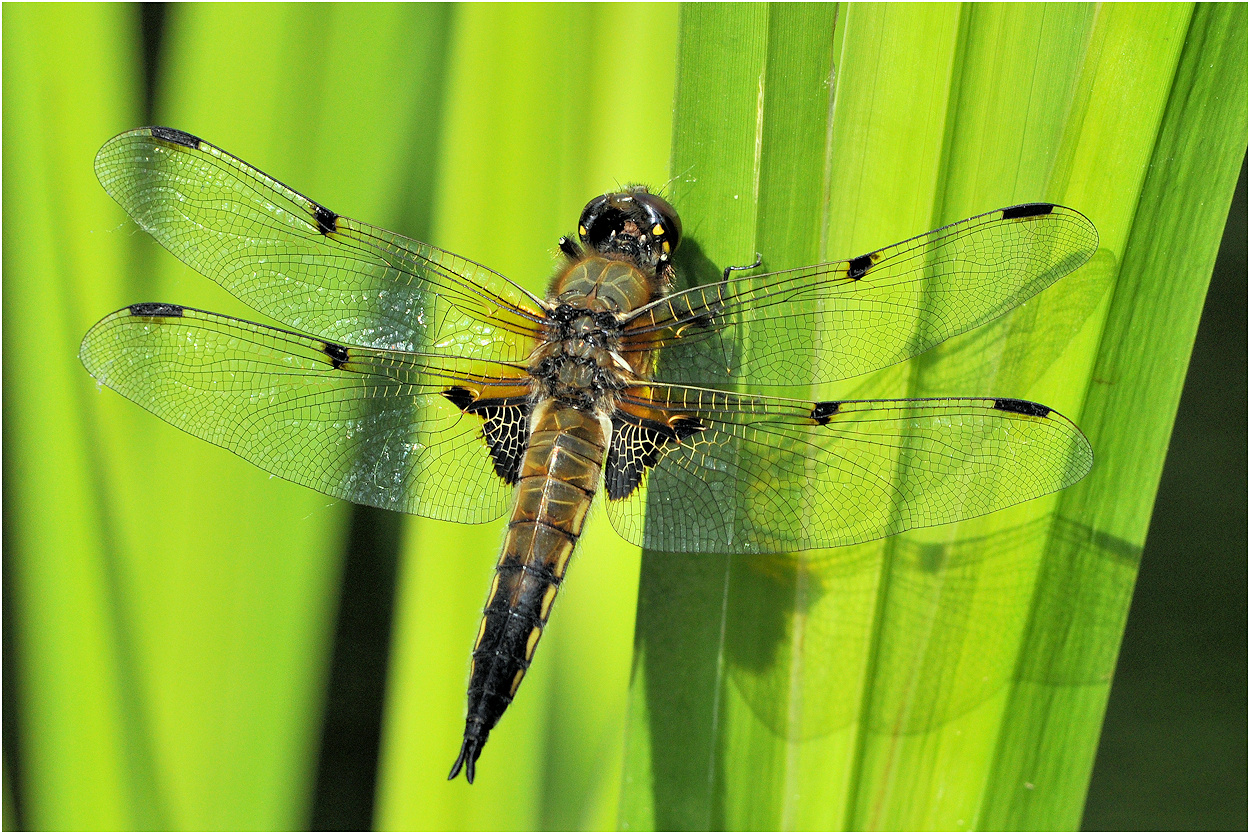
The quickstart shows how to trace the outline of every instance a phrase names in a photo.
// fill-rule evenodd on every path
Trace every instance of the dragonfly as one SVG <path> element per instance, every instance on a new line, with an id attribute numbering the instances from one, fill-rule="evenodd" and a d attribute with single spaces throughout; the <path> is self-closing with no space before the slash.
<path id="1" fill-rule="evenodd" d="M 1002 397 L 811 401 L 780 395 L 794 387 L 852 378 L 905 360 L 1004 314 L 1085 263 L 1098 247 L 1097 231 L 1079 211 L 1046 202 L 994 210 L 854 258 L 762 274 L 754 267 L 730 267 L 712 282 L 681 288 L 674 256 L 683 236 L 680 217 L 669 201 L 639 185 L 602 195 L 585 205 L 575 235 L 559 238 L 559 263 L 543 297 L 471 260 L 336 213 L 206 141 L 176 129 L 150 126 L 108 140 L 94 160 L 98 180 L 135 222 L 178 258 L 281 327 L 163 302 L 132 303 L 96 323 L 83 338 L 80 360 L 97 381 L 181 429 L 235 453 L 269 473 L 347 501 L 453 522 L 480 523 L 511 515 L 472 653 L 463 744 L 449 776 L 474 780 L 476 761 L 528 670 L 592 503 L 601 492 L 612 527 L 635 546 L 674 553 L 771 554 L 841 546 L 986 514 L 1069 486 L 1090 471 L 1090 443 L 1072 422 L 1044 404 Z"/>

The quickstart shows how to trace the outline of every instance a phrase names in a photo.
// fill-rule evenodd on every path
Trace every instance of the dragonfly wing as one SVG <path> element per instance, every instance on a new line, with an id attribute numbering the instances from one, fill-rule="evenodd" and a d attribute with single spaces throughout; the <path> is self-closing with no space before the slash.
<path id="1" fill-rule="evenodd" d="M 852 377 L 908 359 L 949 338 L 1002 315 L 1086 262 L 1097 249 L 1098 235 L 1089 220 L 1075 210 L 1051 204 L 1031 204 L 999 210 L 961 221 L 857 258 L 757 276 L 736 277 L 676 293 L 644 309 L 626 328 L 626 350 L 662 349 L 656 376 L 659 381 L 689 384 L 807 385 Z"/>
<path id="2" fill-rule="evenodd" d="M 525 293 L 502 276 L 454 254 L 339 215 L 222 150 L 191 135 L 167 128 L 144 128 L 123 133 L 107 142 L 96 156 L 95 169 L 103 187 L 140 225 L 183 262 L 215 281 L 251 307 L 298 330 L 349 344 L 407 351 L 445 351 L 470 358 L 523 360 L 540 328 L 540 315 L 517 299 Z"/>
<path id="3" fill-rule="evenodd" d="M 974 517 L 1064 488 L 1083 477 L 1092 464 L 1092 450 L 1079 429 L 1062 415 L 1038 404 L 1011 399 L 971 398 L 856 401 L 815 403 L 670 385 L 628 387 L 619 401 L 605 475 L 609 517 L 619 534 L 642 547 L 671 552 L 770 553 L 847 545 L 891 535 L 901 531 Z"/>
<path id="4" fill-rule="evenodd" d="M 270 473 L 341 499 L 456 522 L 484 522 L 497 517 L 507 509 L 513 492 L 499 462 L 500 438 L 484 438 L 484 422 L 473 415 L 474 400 L 489 400 L 506 409 L 524 383 L 524 369 L 500 363 L 350 346 L 212 313 L 166 304 L 135 304 L 104 318 L 86 334 L 79 355 L 93 377 L 180 429 L 229 450 Z"/>

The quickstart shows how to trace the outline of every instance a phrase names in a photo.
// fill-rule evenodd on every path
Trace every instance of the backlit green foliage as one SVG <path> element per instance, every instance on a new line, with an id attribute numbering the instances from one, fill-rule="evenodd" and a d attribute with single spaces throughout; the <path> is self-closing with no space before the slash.
<path id="1" fill-rule="evenodd" d="M 666 184 L 691 236 L 715 265 L 749 263 L 759 251 L 774 269 L 856 254 L 1012 202 L 1049 200 L 1077 207 L 1097 224 L 1102 247 L 1091 263 L 1009 317 L 902 365 L 820 396 L 991 394 L 1041 400 L 1077 420 L 1095 446 L 1095 471 L 1074 489 L 972 522 L 796 558 L 642 557 L 594 517 L 521 696 L 486 746 L 474 787 L 444 781 L 460 741 L 469 653 L 501 531 L 406 521 L 374 824 L 378 828 L 1074 828 L 1078 823 L 1120 634 L 1199 311 L 1246 137 L 1245 5 L 691 6 L 612 6 L 172 5 L 160 43 L 144 45 L 138 10 L 125 5 L 4 6 L 4 396 L 6 664 L 17 683 L 22 825 L 43 829 L 279 829 L 307 827 L 346 529 L 346 506 L 274 478 L 159 421 L 92 382 L 76 359 L 79 340 L 93 321 L 132 301 L 171 301 L 248 317 L 247 308 L 173 259 L 127 221 L 92 176 L 93 154 L 113 134 L 149 122 L 197 133 L 336 210 L 460 252 L 540 291 L 584 201 L 621 183 Z M 156 83 L 149 112 L 142 81 L 146 60 Z M 14 821 L 6 772 L 6 826 Z"/>

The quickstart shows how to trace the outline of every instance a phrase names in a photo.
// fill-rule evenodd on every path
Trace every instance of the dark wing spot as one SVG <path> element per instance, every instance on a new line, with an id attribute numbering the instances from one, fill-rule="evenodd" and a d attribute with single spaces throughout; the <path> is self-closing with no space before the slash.
<path id="1" fill-rule="evenodd" d="M 464 411 L 472 404 L 475 398 L 473 394 L 467 389 L 459 386 L 455 386 L 443 392 L 443 396 L 453 403 L 456 407 Z"/>
<path id="2" fill-rule="evenodd" d="M 1002 411 L 1036 417 L 1047 417 L 1052 409 L 1043 405 L 1029 401 L 1006 398 L 999 398 L 994 401 L 994 409 Z"/>
<path id="3" fill-rule="evenodd" d="M 184 308 L 178 305 L 163 303 L 140 303 L 131 305 L 129 309 L 131 316 L 146 317 L 160 317 L 175 318 L 183 316 Z"/>
<path id="4" fill-rule="evenodd" d="M 852 280 L 859 280 L 867 273 L 872 264 L 872 257 L 870 254 L 861 256 L 851 259 L 848 263 L 848 277 Z"/>
<path id="5" fill-rule="evenodd" d="M 1013 219 L 1026 218 L 1049 215 L 1055 207 L 1053 204 L 1043 203 L 1030 203 L 1007 208 L 1002 211 L 1003 219 Z"/>
<path id="6" fill-rule="evenodd" d="M 838 412 L 841 404 L 839 401 L 827 401 L 816 403 L 813 408 L 811 416 L 818 424 L 823 425 L 827 424 L 832 416 Z"/>
<path id="7" fill-rule="evenodd" d="M 336 369 L 340 368 L 348 361 L 349 353 L 347 348 L 338 344 L 326 342 L 323 349 L 327 356 L 330 358 L 332 366 Z"/>
<path id="8" fill-rule="evenodd" d="M 691 417 L 682 417 L 675 421 L 672 426 L 674 434 L 679 441 L 687 438 L 703 431 L 705 427 L 698 419 Z"/>
<path id="9" fill-rule="evenodd" d="M 151 133 L 153 137 L 159 139 L 172 143 L 192 148 L 198 148 L 201 140 L 197 137 L 188 133 L 173 128 L 159 127 L 151 127 Z"/>
<path id="10" fill-rule="evenodd" d="M 337 230 L 337 223 L 338 215 L 321 205 L 314 203 L 314 217 L 318 227 L 322 234 L 329 234 Z"/>

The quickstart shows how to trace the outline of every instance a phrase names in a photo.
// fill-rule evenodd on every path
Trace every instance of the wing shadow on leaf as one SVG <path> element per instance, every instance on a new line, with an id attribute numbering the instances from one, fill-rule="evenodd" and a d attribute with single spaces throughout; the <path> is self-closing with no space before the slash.
<path id="1" fill-rule="evenodd" d="M 1113 646 L 1122 622 L 1099 612 L 1120 610 L 1107 597 L 1107 587 L 1117 596 L 1129 594 L 1140 549 L 1070 522 L 1045 517 L 984 536 L 941 543 L 918 542 L 904 535 L 897 538 L 890 563 L 890 594 L 879 612 L 876 607 L 882 555 L 867 545 L 826 552 L 821 560 L 733 558 L 726 599 L 724 646 L 730 681 L 757 719 L 776 735 L 794 743 L 820 737 L 860 719 L 871 732 L 895 735 L 925 733 L 973 709 L 1016 679 L 1060 686 L 1078 686 L 1104 682 L 1115 668 L 1115 653 L 1092 648 Z M 1082 641 L 1090 650 L 1072 647 L 1047 655 L 1029 652 L 1025 633 L 1048 630 L 1071 620 L 1097 623 L 1104 640 Z M 1092 563 L 1109 579 L 1095 596 L 1053 581 L 1072 562 Z M 872 682 L 866 688 L 864 678 L 874 628 L 881 631 Z"/>

